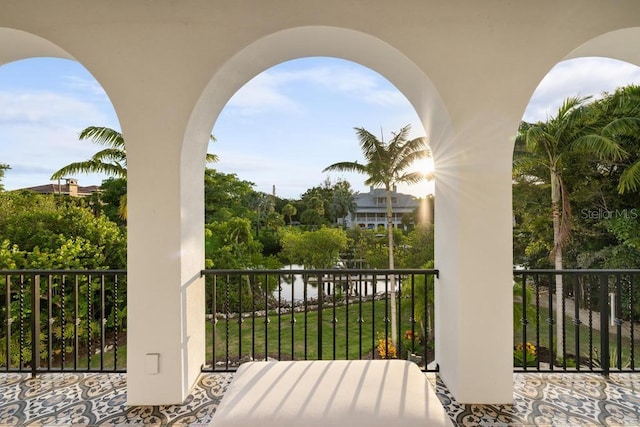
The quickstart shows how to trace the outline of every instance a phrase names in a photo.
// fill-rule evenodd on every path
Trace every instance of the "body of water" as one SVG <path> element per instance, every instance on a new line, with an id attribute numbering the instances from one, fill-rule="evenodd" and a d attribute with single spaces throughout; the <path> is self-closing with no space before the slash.
<path id="1" fill-rule="evenodd" d="M 333 295 L 335 291 L 343 292 L 347 292 L 347 288 L 350 287 L 350 295 L 355 296 L 361 295 L 364 296 L 385 292 L 385 277 L 374 280 L 372 276 L 358 275 L 347 276 L 346 271 L 336 270 L 336 274 L 326 275 L 322 281 L 323 291 L 324 295 Z M 316 276 L 308 277 L 306 285 L 302 274 L 294 274 L 293 277 L 290 275 L 284 276 L 280 282 L 280 297 L 282 301 L 303 301 L 306 286 L 306 296 L 307 300 L 318 298 L 318 280 Z M 299 270 L 305 267 L 297 265 L 291 265 L 282 269 L 285 274 L 287 270 Z M 274 298 L 278 298 L 278 290 L 276 289 L 273 294 Z"/>

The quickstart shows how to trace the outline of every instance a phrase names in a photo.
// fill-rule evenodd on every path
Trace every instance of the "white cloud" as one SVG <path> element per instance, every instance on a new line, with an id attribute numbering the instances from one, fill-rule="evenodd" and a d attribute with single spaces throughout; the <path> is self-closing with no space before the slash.
<path id="1" fill-rule="evenodd" d="M 73 122 L 78 123 L 86 123 L 82 126 L 86 128 L 87 124 L 102 121 L 103 114 L 98 111 L 93 104 L 84 101 L 77 98 L 49 91 L 0 91 L 0 110 L 2 114 L 0 121 L 4 123 L 26 123 L 57 127 Z"/>
<path id="2" fill-rule="evenodd" d="M 266 72 L 255 77 L 238 91 L 229 101 L 227 107 L 242 115 L 250 115 L 261 114 L 270 111 L 277 111 L 281 112 L 294 113 L 303 107 L 282 92 L 283 85 Z"/>
<path id="3" fill-rule="evenodd" d="M 592 96 L 596 98 L 601 97 L 603 92 L 613 92 L 618 87 L 625 86 L 632 83 L 640 84 L 640 67 L 624 62 L 606 58 L 579 58 L 559 63 L 550 71 L 540 83 L 533 95 L 522 119 L 529 122 L 544 121 L 548 118 L 553 117 L 564 100 L 572 96 Z"/>
<path id="4" fill-rule="evenodd" d="M 286 65 L 276 66 L 255 77 L 239 90 L 228 102 L 228 107 L 241 115 L 252 115 L 267 112 L 281 112 L 299 114 L 305 112 L 305 105 L 299 100 L 304 98 L 304 92 L 313 87 L 339 95 L 346 96 L 372 105 L 385 106 L 398 106 L 406 103 L 405 97 L 388 84 L 384 78 L 367 69 L 345 63 L 338 63 L 327 66 L 316 66 L 300 69 L 291 69 Z M 293 85 L 303 89 L 291 95 Z"/>
<path id="5" fill-rule="evenodd" d="M 78 135 L 81 130 L 91 124 L 102 123 L 107 119 L 103 113 L 99 111 L 99 104 L 86 101 L 75 96 L 44 90 L 20 91 L 0 91 L 0 110 L 3 114 L 0 118 L 0 161 L 8 164 L 13 168 L 6 172 L 4 181 L 6 189 L 13 189 L 48 183 L 51 174 L 63 166 L 72 162 L 86 160 L 96 151 L 96 146 L 88 142 L 79 142 Z M 82 186 L 100 182 L 100 176 L 79 176 Z"/>
<path id="6" fill-rule="evenodd" d="M 92 95 L 98 98 L 103 100 L 108 101 L 108 97 L 105 91 L 101 85 L 94 79 L 86 78 L 74 75 L 68 75 L 64 77 L 65 85 L 71 89 L 79 91 L 85 94 Z"/>

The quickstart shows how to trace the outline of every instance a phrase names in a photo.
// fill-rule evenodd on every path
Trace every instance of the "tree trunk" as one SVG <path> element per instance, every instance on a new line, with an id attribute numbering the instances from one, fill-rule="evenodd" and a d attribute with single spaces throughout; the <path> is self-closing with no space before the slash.
<path id="1" fill-rule="evenodd" d="M 563 270 L 563 254 L 562 247 L 564 242 L 561 242 L 562 203 L 561 196 L 560 180 L 554 169 L 551 172 L 551 186 L 552 208 L 553 223 L 554 243 L 553 253 L 554 261 L 554 268 L 557 270 Z M 561 274 L 555 275 L 555 288 L 556 296 L 555 300 L 556 308 L 556 314 L 555 318 L 556 324 L 556 357 L 560 357 L 564 358 L 563 350 L 564 344 L 563 340 L 564 318 L 562 313 L 563 297 L 563 279 Z"/>
<path id="2" fill-rule="evenodd" d="M 394 270 L 394 248 L 393 227 L 392 214 L 393 216 L 392 205 L 392 200 L 390 190 L 390 186 L 386 185 L 386 189 L 387 221 L 388 243 L 389 265 L 389 269 Z M 391 337 L 393 345 L 397 348 L 398 335 L 397 326 L 396 288 L 396 279 L 395 274 L 391 274 L 390 279 L 390 303 L 391 307 L 390 311 L 391 321 Z"/>

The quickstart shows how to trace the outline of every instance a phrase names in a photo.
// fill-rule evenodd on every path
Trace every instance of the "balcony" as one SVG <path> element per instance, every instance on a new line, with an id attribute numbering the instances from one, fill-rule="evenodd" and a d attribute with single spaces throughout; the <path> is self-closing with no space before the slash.
<path id="1" fill-rule="evenodd" d="M 636 424 L 640 423 L 635 326 L 640 270 L 514 270 L 514 303 L 520 318 L 514 337 L 513 405 L 464 405 L 457 402 L 438 375 L 433 349 L 433 294 L 438 270 L 265 270 L 259 271 L 203 270 L 207 292 L 207 352 L 201 376 L 183 405 L 126 406 L 126 349 L 129 344 L 126 340 L 126 294 L 127 276 L 125 271 L 0 271 L 1 330 L 0 335 L 0 368 L 2 372 L 0 424 L 113 423 L 208 423 L 240 363 L 250 360 L 372 359 L 392 355 L 390 294 L 392 277 L 397 281 L 398 335 L 396 357 L 414 357 L 452 420 L 459 423 L 586 424 Z M 559 315 L 565 319 L 560 330 L 563 343 L 557 351 Z M 556 298 L 558 279 L 562 278 L 564 298 Z M 535 345 L 534 357 L 526 352 Z"/>

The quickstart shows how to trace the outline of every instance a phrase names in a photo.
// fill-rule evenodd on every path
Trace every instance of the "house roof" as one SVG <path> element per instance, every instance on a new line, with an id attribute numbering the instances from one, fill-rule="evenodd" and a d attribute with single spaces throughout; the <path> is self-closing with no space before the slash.
<path id="1" fill-rule="evenodd" d="M 69 194 L 69 185 L 65 184 L 50 183 L 42 185 L 18 189 L 17 191 L 21 191 L 23 190 L 30 191 L 42 194 Z M 96 185 L 92 185 L 88 186 L 77 186 L 77 190 L 78 196 L 84 196 L 92 194 L 95 192 L 100 191 L 100 186 Z"/>
<path id="2" fill-rule="evenodd" d="M 382 204 L 378 202 L 380 198 L 386 198 L 386 191 L 383 189 L 377 188 L 373 188 L 367 193 L 359 193 L 354 196 L 354 201 L 357 207 L 357 212 L 378 212 L 386 209 L 386 204 Z M 395 191 L 391 191 L 392 203 L 392 209 L 396 212 L 411 212 L 419 206 L 419 201 L 413 196 Z"/>

